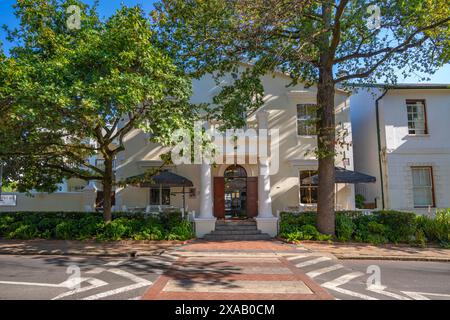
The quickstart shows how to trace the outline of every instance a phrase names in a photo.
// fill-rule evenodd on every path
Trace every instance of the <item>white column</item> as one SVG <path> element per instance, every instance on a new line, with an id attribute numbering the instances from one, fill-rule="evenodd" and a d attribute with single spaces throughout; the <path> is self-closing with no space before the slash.
<path id="1" fill-rule="evenodd" d="M 273 218 L 272 209 L 272 203 L 270 193 L 270 179 L 269 166 L 269 162 L 266 158 L 266 160 L 260 160 L 259 166 L 258 197 L 258 213 L 259 211 L 258 217 L 263 218 Z"/>
<path id="2" fill-rule="evenodd" d="M 198 218 L 194 218 L 195 224 L 195 230 L 196 236 L 200 238 L 214 230 L 215 228 L 216 219 L 213 215 L 213 203 L 212 196 L 213 198 L 212 181 L 212 174 L 211 165 L 202 157 L 201 169 L 200 176 L 200 213 Z M 205 128 L 208 129 L 208 124 Z"/>
<path id="3" fill-rule="evenodd" d="M 201 178 L 200 201 L 200 213 L 199 218 L 204 219 L 210 219 L 214 218 L 213 215 L 212 192 L 211 171 L 211 166 L 206 163 L 201 163 Z"/>
<path id="4" fill-rule="evenodd" d="M 258 217 L 262 218 L 264 217 L 269 218 L 273 218 L 272 211 L 272 206 L 270 192 L 270 176 L 269 163 L 267 150 L 271 149 L 267 145 L 267 141 L 266 137 L 261 137 L 259 144 L 259 164 L 258 199 L 258 210 L 259 212 Z M 269 112 L 262 110 L 257 113 L 258 129 L 268 129 L 268 120 Z"/>
<path id="5" fill-rule="evenodd" d="M 258 191 L 258 215 L 256 219 L 258 229 L 265 233 L 266 233 L 273 237 L 277 236 L 278 230 L 278 218 L 273 216 L 272 211 L 272 203 L 270 193 L 271 186 L 270 183 L 270 173 L 269 158 L 266 150 L 271 150 L 267 144 L 267 140 L 263 136 L 263 140 L 259 142 L 259 168 Z M 260 111 L 257 113 L 258 129 L 268 129 L 268 120 L 269 112 L 265 111 Z"/>

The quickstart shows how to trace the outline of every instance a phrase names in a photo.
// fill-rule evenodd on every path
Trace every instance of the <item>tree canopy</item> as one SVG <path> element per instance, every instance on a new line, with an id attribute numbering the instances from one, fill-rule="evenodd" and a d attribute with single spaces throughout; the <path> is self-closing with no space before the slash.
<path id="1" fill-rule="evenodd" d="M 115 179 L 113 164 L 117 154 L 125 149 L 124 138 L 131 130 L 138 128 L 145 130 L 155 142 L 169 144 L 171 132 L 179 128 L 190 127 L 196 114 L 196 107 L 188 103 L 191 93 L 191 82 L 164 51 L 160 49 L 148 19 L 140 7 L 123 7 L 103 22 L 98 16 L 95 7 L 89 7 L 80 1 L 19 0 L 15 6 L 20 25 L 17 29 L 10 31 L 10 36 L 20 43 L 11 50 L 11 56 L 2 58 L 1 64 L 2 80 L 6 85 L 0 90 L 0 104 L 8 107 L 8 111 L 2 114 L 2 122 L 8 123 L 0 132 L 1 139 L 0 156 L 6 163 L 7 181 L 16 181 L 20 190 L 39 189 L 53 191 L 55 181 L 71 177 L 101 181 L 105 195 L 111 194 L 114 185 L 119 182 Z M 75 4 L 79 10 L 79 27 L 71 28 L 69 21 L 75 13 L 67 8 Z M 105 196 L 104 213 L 107 222 L 111 219 L 111 197 Z M 100 164 L 90 162 L 89 158 L 95 155 L 102 160 Z"/>
<path id="2" fill-rule="evenodd" d="M 231 110 L 238 110 L 241 115 L 255 104 L 240 102 L 236 97 L 245 96 L 254 98 L 262 95 L 263 88 L 258 81 L 261 75 L 278 70 L 290 75 L 293 83 L 317 84 L 317 149 L 319 177 L 318 216 L 318 227 L 321 232 L 334 234 L 334 162 L 336 142 L 334 111 L 334 94 L 336 86 L 348 86 L 355 83 L 373 83 L 382 80 L 391 83 L 398 81 L 397 70 L 402 69 L 407 74 L 418 71 L 432 73 L 449 60 L 449 9 L 447 0 L 381 0 L 375 1 L 351 0 L 161 0 L 152 16 L 158 26 L 160 42 L 170 53 L 181 67 L 197 77 L 209 72 L 220 76 L 227 72 L 234 74 L 237 80 L 224 88 L 217 102 L 225 102 L 224 106 Z M 253 66 L 239 74 L 238 67 L 241 62 L 250 62 Z M 263 100 L 253 99 L 261 104 Z"/>

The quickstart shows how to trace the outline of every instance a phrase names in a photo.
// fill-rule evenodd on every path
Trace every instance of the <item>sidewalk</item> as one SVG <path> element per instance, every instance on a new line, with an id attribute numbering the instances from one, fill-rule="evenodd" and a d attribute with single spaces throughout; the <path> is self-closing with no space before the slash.
<path id="1" fill-rule="evenodd" d="M 84 241 L 46 240 L 14 240 L 0 239 L 0 254 L 23 255 L 68 255 L 91 256 L 141 256 L 158 255 L 167 250 L 174 249 L 186 243 L 182 241 L 116 241 L 106 242 Z"/>
<path id="2" fill-rule="evenodd" d="M 374 246 L 369 244 L 347 243 L 333 243 L 333 244 L 314 242 L 302 242 L 299 247 L 313 251 L 324 252 L 334 255 L 337 259 L 353 259 L 376 260 L 392 260 L 415 261 L 425 261 L 450 262 L 450 249 L 446 249 L 435 247 L 422 248 L 399 245 L 394 245 Z"/>

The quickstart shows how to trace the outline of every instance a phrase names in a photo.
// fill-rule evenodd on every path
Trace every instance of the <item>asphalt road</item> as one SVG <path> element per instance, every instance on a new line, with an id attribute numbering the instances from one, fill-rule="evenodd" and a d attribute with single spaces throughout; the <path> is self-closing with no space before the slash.
<path id="1" fill-rule="evenodd" d="M 37 299 L 41 300 L 58 299 L 85 299 L 89 300 L 108 299 L 139 299 L 166 268 L 172 264 L 174 258 L 170 256 L 140 257 L 134 258 L 114 258 L 63 256 L 24 256 L 0 255 L 0 299 Z"/>
<path id="2" fill-rule="evenodd" d="M 150 257 L 122 258 L 81 257 L 67 256 L 24 256 L 0 255 L 0 299 L 138 299 L 172 263 L 175 259 L 172 255 Z M 291 261 L 338 299 L 395 299 L 410 300 L 415 299 L 450 300 L 450 263 L 425 262 L 342 260 L 306 257 Z"/>

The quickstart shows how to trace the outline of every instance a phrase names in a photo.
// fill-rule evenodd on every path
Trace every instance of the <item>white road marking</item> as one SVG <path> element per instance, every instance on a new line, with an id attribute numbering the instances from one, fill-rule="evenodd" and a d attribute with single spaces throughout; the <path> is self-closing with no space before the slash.
<path id="1" fill-rule="evenodd" d="M 87 274 L 98 274 L 103 272 L 107 269 L 101 267 L 97 267 L 95 268 L 85 272 Z"/>
<path id="2" fill-rule="evenodd" d="M 339 264 L 336 264 L 329 267 L 325 267 L 320 269 L 318 269 L 307 273 L 305 274 L 311 278 L 314 278 L 320 275 L 333 271 L 343 268 L 343 265 Z"/>
<path id="3" fill-rule="evenodd" d="M 72 288 L 82 282 L 87 280 L 87 278 L 73 278 L 58 284 L 45 283 L 27 282 L 6 281 L 0 281 L 0 284 L 18 285 L 35 286 L 47 287 L 62 288 Z"/>
<path id="4" fill-rule="evenodd" d="M 55 300 L 70 296 L 77 294 L 94 289 L 109 284 L 106 282 L 98 279 L 92 278 L 88 278 L 86 281 L 92 285 L 88 286 L 72 290 L 68 292 L 63 293 L 53 298 L 52 300 Z"/>
<path id="5" fill-rule="evenodd" d="M 431 293 L 423 292 L 415 292 L 405 291 L 401 291 L 401 292 L 415 300 L 430 300 L 427 296 L 434 296 L 450 298 L 450 295 L 448 294 Z"/>
<path id="6" fill-rule="evenodd" d="M 290 261 L 293 260 L 304 258 L 311 256 L 311 254 L 307 253 L 303 253 L 301 254 L 300 254 L 293 256 L 286 257 L 286 259 Z"/>
<path id="7" fill-rule="evenodd" d="M 385 291 L 386 287 L 384 286 L 378 286 L 374 285 L 368 287 L 367 290 L 375 293 L 383 295 L 399 300 L 412 300 L 408 298 L 391 292 Z"/>
<path id="8" fill-rule="evenodd" d="M 145 257 L 140 257 L 140 258 L 145 260 L 148 261 L 155 263 L 164 265 L 168 265 L 169 266 L 173 264 L 173 262 L 166 261 L 155 258 Z"/>
<path id="9" fill-rule="evenodd" d="M 300 268 L 316 264 L 322 262 L 331 260 L 331 258 L 323 256 L 324 257 L 320 257 L 310 260 L 296 264 L 296 267 L 299 268 Z"/>
<path id="10" fill-rule="evenodd" d="M 61 284 L 40 283 L 30 282 L 24 282 L 6 281 L 0 281 L 0 284 L 15 285 L 19 285 L 34 286 L 49 287 L 53 287 L 66 288 L 66 286 L 62 286 Z"/>
<path id="11" fill-rule="evenodd" d="M 362 294 L 349 290 L 341 288 L 338 287 L 356 278 L 364 275 L 363 273 L 359 272 L 354 272 L 342 276 L 330 281 L 323 284 L 321 286 L 334 291 L 351 296 L 366 300 L 378 300 L 376 298 Z"/>
<path id="12" fill-rule="evenodd" d="M 121 293 L 137 289 L 147 285 L 148 284 L 141 283 L 137 283 L 131 285 L 112 290 L 111 290 L 97 294 L 83 298 L 82 300 L 95 300 L 103 298 Z"/>
<path id="13" fill-rule="evenodd" d="M 126 259 L 121 259 L 123 260 L 113 261 L 109 262 L 104 265 L 108 266 L 117 266 L 127 261 Z"/>
<path id="14" fill-rule="evenodd" d="M 108 271 L 116 274 L 131 280 L 137 283 L 119 288 L 93 295 L 84 298 L 81 300 L 95 300 L 103 298 L 125 292 L 137 289 L 146 286 L 152 285 L 154 283 L 152 282 L 122 270 L 118 269 L 110 269 L 106 271 Z"/>

